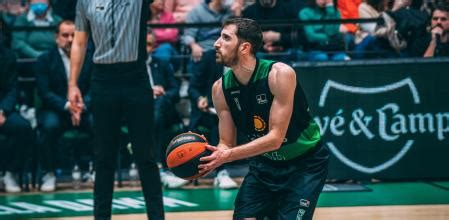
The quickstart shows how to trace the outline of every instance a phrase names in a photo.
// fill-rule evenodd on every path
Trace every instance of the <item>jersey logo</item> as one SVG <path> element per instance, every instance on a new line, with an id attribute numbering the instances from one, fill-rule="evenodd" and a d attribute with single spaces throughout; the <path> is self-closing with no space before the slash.
<path id="1" fill-rule="evenodd" d="M 256 131 L 260 132 L 265 130 L 267 125 L 265 121 L 261 118 L 263 117 L 258 116 L 254 115 L 256 116 L 253 116 L 254 123 L 254 127 Z"/>
<path id="2" fill-rule="evenodd" d="M 268 101 L 266 95 L 267 94 L 260 94 L 256 96 L 256 101 L 257 99 L 258 104 L 264 104 L 268 103 Z"/>

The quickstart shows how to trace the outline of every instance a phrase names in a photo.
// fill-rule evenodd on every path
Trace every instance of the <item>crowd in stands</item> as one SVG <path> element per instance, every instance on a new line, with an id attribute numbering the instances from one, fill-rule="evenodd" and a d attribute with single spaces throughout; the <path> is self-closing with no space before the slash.
<path id="1" fill-rule="evenodd" d="M 449 56 L 449 1 L 445 0 L 153 0 L 147 9 L 152 12 L 148 24 L 200 23 L 221 22 L 230 17 L 247 17 L 258 21 L 275 20 L 324 21 L 308 25 L 263 25 L 263 45 L 259 57 L 287 62 L 316 61 L 344 61 L 356 59 L 406 57 L 440 57 Z M 80 120 L 74 122 L 69 113 L 67 98 L 67 81 L 70 68 L 70 49 L 75 30 L 73 22 L 76 14 L 76 0 L 0 0 L 0 151 L 12 156 L 5 160 L 1 160 L 0 171 L 6 192 L 21 192 L 17 181 L 32 147 L 38 145 L 41 171 L 41 191 L 52 191 L 56 189 L 56 154 L 62 134 L 68 130 L 81 130 L 92 137 L 92 120 L 89 111 L 89 83 L 94 43 L 90 42 L 79 84 L 87 106 Z M 227 69 L 215 63 L 214 41 L 220 36 L 220 27 L 216 27 L 150 28 L 147 37 L 147 67 L 155 101 L 155 144 L 161 166 L 161 179 L 166 187 L 175 188 L 185 185 L 189 182 L 178 178 L 168 171 L 165 161 L 165 147 L 175 134 L 188 130 L 205 134 L 212 146 L 218 142 L 217 118 L 211 99 L 211 86 Z M 33 132 L 31 124 L 18 113 L 17 60 L 34 59 L 32 70 L 36 80 L 36 97 L 41 105 L 37 106 L 37 132 Z M 180 100 L 181 79 L 174 75 L 186 71 L 189 88 L 187 94 L 191 104 L 189 123 L 185 124 L 175 106 Z M 220 167 L 213 182 L 219 188 L 234 188 L 238 185 L 230 178 L 226 167 Z M 381 22 L 329 24 L 324 20 L 359 19 L 380 18 Z M 173 129 L 180 125 L 181 129 Z"/>

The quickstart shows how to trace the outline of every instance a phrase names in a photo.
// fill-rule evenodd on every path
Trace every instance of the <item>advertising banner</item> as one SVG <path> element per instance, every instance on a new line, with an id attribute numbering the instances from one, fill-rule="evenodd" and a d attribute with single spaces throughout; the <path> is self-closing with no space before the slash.
<path id="1" fill-rule="evenodd" d="M 307 96 L 311 111 L 320 126 L 324 142 L 331 152 L 331 159 L 328 179 L 349 179 L 364 180 L 373 178 L 386 179 L 404 179 L 449 178 L 449 64 L 448 60 L 438 61 L 416 62 L 416 60 L 399 60 L 394 62 L 346 63 L 331 65 L 294 65 L 298 79 Z"/>

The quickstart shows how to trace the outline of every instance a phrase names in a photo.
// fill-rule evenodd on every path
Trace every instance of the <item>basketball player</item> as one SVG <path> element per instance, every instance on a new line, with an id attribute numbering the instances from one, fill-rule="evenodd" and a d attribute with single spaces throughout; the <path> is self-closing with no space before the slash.
<path id="1" fill-rule="evenodd" d="M 213 102 L 219 117 L 219 126 L 220 140 L 218 146 L 206 146 L 214 153 L 200 159 L 204 163 L 198 166 L 201 174 L 206 174 L 222 164 L 236 160 L 251 158 L 249 164 L 249 172 L 245 177 L 235 202 L 234 219 L 292 219 L 311 219 L 320 193 L 323 187 L 327 173 L 328 157 L 328 151 L 321 143 L 320 130 L 310 115 L 307 102 L 302 89 L 297 82 L 295 71 L 289 66 L 283 63 L 260 59 L 256 58 L 255 54 L 262 44 L 263 38 L 259 25 L 253 20 L 241 18 L 236 18 L 225 21 L 220 38 L 215 42 L 216 54 L 216 61 L 231 68 L 220 79 L 215 82 L 212 91 Z M 240 132 L 248 138 L 247 143 L 236 146 L 236 132 Z"/>

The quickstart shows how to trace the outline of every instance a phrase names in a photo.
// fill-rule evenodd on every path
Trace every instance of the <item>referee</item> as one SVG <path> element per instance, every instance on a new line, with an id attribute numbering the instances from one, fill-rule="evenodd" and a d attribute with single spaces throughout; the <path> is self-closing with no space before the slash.
<path id="1" fill-rule="evenodd" d="M 121 123 L 123 119 L 127 124 L 135 158 L 139 171 L 144 197 L 147 207 L 147 215 L 151 220 L 164 219 L 164 213 L 162 199 L 162 191 L 159 173 L 153 154 L 153 93 L 151 89 L 145 64 L 146 54 L 145 46 L 146 34 L 146 22 L 149 16 L 149 0 L 79 0 L 76 9 L 76 30 L 71 53 L 71 66 L 68 95 L 71 106 L 72 120 L 78 124 L 84 107 L 83 100 L 77 85 L 77 81 L 86 51 L 89 34 L 93 38 L 95 49 L 93 59 L 93 69 L 91 87 L 91 105 L 94 121 L 94 130 L 96 139 L 95 158 L 96 179 L 94 189 L 94 211 L 95 219 L 110 219 L 114 179 L 114 172 L 116 168 L 116 159 L 119 148 L 119 135 Z"/>

